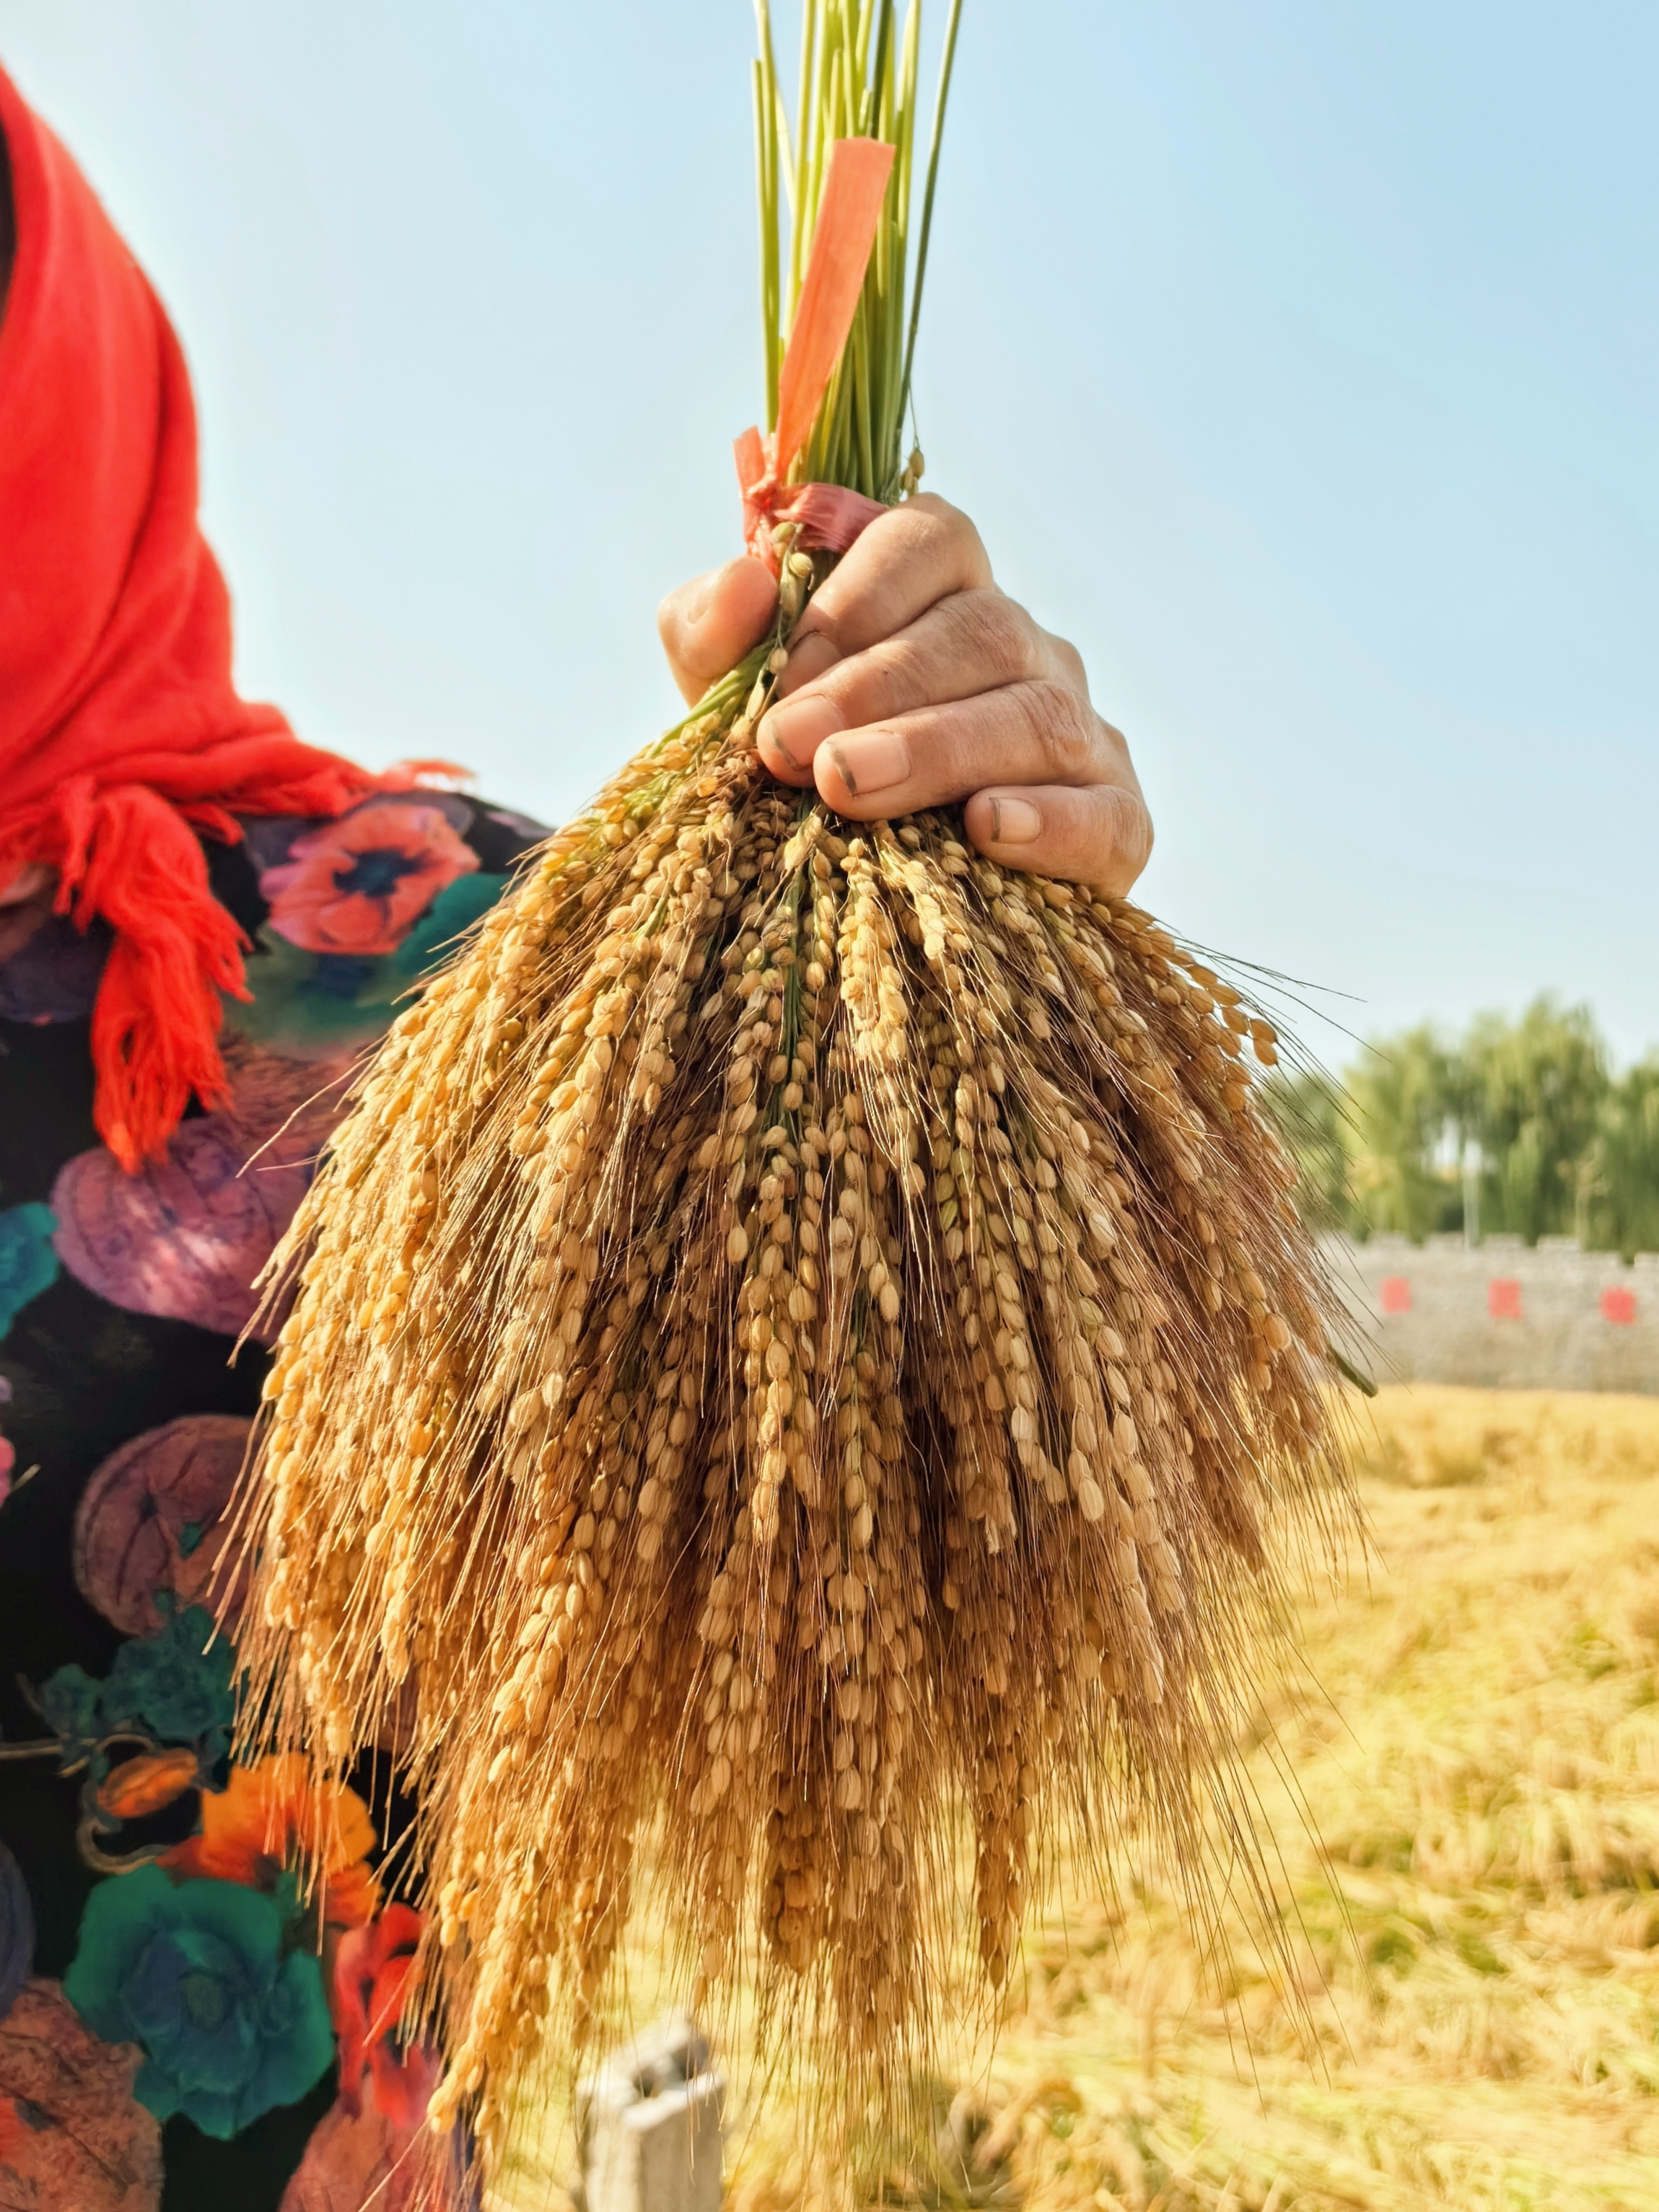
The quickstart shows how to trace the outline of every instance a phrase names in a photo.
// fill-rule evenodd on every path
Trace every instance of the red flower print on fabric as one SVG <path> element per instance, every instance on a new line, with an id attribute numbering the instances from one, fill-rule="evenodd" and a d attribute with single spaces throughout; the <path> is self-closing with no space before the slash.
<path id="1" fill-rule="evenodd" d="M 428 2101 L 442 2072 L 441 2055 L 435 2047 L 401 2040 L 400 2024 L 423 1926 L 422 1915 L 406 1905 L 392 1904 L 375 1920 L 347 1934 L 339 1940 L 335 1965 L 335 2009 L 339 2043 L 340 2102 L 351 2112 L 362 2109 L 366 2084 L 372 2106 L 399 2129 L 412 2130 L 422 2124 Z"/>
<path id="2" fill-rule="evenodd" d="M 270 906 L 270 928 L 304 951 L 362 957 L 384 955 L 395 950 L 433 899 L 459 877 L 478 869 L 478 859 L 436 805 L 379 800 L 302 835 L 291 845 L 287 860 L 262 872 L 261 888 Z"/>

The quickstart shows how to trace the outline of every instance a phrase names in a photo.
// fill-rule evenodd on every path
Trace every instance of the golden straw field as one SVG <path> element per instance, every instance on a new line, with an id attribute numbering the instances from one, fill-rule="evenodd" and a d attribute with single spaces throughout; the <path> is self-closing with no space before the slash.
<path id="1" fill-rule="evenodd" d="M 943 2205 L 1030 2205 L 1050 2212 L 1418 2212 L 1659 2207 L 1659 1401 L 1422 1389 L 1383 1391 L 1364 1421 L 1359 1462 L 1373 1553 L 1352 1559 L 1345 1583 L 1302 1592 L 1307 1678 L 1275 1696 L 1249 1759 L 1279 1850 L 1278 1917 L 1288 1942 L 1275 1947 L 1258 1911 L 1236 1899 L 1210 1955 L 1172 1897 L 1148 1881 L 1109 1904 L 1071 1882 L 1030 1933 L 994 2050 L 963 2040 L 938 2094 L 938 2154 L 872 2169 L 854 2196 Z M 738 2094 L 732 2107 L 727 2191 L 735 2212 L 769 2212 L 835 2193 L 801 2181 L 781 2101 Z M 568 2133 L 550 2122 L 539 2154 L 522 2157 L 501 2203 L 521 2212 L 558 2203 L 570 2160 Z M 641 1960 L 635 1996 L 648 2009 L 649 1965 Z"/>

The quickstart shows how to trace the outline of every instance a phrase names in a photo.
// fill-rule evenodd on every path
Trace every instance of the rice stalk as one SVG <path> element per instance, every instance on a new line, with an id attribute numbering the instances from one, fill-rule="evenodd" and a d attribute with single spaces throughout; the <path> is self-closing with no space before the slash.
<path id="1" fill-rule="evenodd" d="M 967 848 L 956 811 L 858 826 L 770 781 L 753 740 L 800 609 L 830 565 L 784 540 L 775 633 L 558 836 L 391 1030 L 274 1264 L 283 1322 L 244 1516 L 257 1579 L 240 1647 L 250 1676 L 244 1743 L 302 1749 L 329 1776 L 386 1746 L 420 1799 L 408 1884 L 429 1916 L 420 2002 L 451 2056 L 431 2112 L 501 2155 L 515 2078 L 551 2032 L 580 2051 L 606 2025 L 643 1847 L 694 2001 L 709 2008 L 753 1980 L 774 2035 L 823 2045 L 849 2111 L 890 2104 L 924 2068 L 957 1899 L 956 1821 L 973 1829 L 971 1914 L 987 1990 L 1000 1988 L 1054 1824 L 1108 1841 L 1149 1826 L 1191 1869 L 1200 1911 L 1207 1832 L 1250 1860 L 1251 1811 L 1231 1765 L 1279 1607 L 1268 1517 L 1329 1534 L 1346 1503 L 1328 1398 L 1329 1296 L 1244 1054 L 1273 1064 L 1272 1024 L 1133 903 L 994 866 Z M 813 439 L 811 469 L 896 494 L 905 360 L 904 222 L 896 211 Z M 830 104 L 909 149 L 916 41 L 883 6 L 809 0 L 806 62 Z M 769 37 L 757 82 L 763 204 L 786 163 Z M 797 122 L 792 190 L 799 216 L 832 129 L 821 109 Z M 763 264 L 769 301 L 785 289 L 776 235 Z"/>

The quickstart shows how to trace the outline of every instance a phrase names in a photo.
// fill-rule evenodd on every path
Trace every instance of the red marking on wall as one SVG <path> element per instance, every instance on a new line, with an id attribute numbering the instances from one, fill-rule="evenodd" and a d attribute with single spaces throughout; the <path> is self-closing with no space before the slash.
<path id="1" fill-rule="evenodd" d="M 1520 1320 L 1523 1317 L 1521 1284 L 1516 1279 L 1491 1279 L 1488 1286 L 1488 1310 L 1490 1317 Z"/>
<path id="2" fill-rule="evenodd" d="M 1403 1277 L 1391 1276 L 1382 1279 L 1380 1287 L 1380 1300 L 1382 1310 L 1385 1315 L 1397 1315 L 1409 1313 L 1413 1308 L 1410 1282 Z"/>
<path id="3" fill-rule="evenodd" d="M 1615 1325 L 1632 1325 L 1636 1320 L 1637 1303 L 1635 1291 L 1627 1286 L 1613 1285 L 1603 1291 L 1600 1302 L 1600 1312 L 1607 1322 Z"/>

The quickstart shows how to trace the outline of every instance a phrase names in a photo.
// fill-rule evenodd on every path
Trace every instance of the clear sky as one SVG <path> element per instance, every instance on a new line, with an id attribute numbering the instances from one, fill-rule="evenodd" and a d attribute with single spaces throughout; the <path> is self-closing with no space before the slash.
<path id="1" fill-rule="evenodd" d="M 1160 830 L 1146 898 L 1182 933 L 1352 995 L 1323 1002 L 1366 1033 L 1554 991 L 1589 1000 L 1624 1058 L 1659 1042 L 1659 8 L 1644 0 L 968 0 L 917 384 L 929 483 L 978 520 L 1005 584 L 1084 649 L 1099 705 L 1131 735 Z M 282 702 L 306 734 L 375 763 L 434 750 L 472 763 L 491 796 L 560 818 L 672 712 L 652 618 L 663 590 L 736 550 L 730 439 L 757 410 L 746 7 L 725 0 L 0 0 L 0 57 L 78 151 L 174 311 L 196 370 L 204 428 L 208 521 L 236 589 L 244 686 Z"/>

